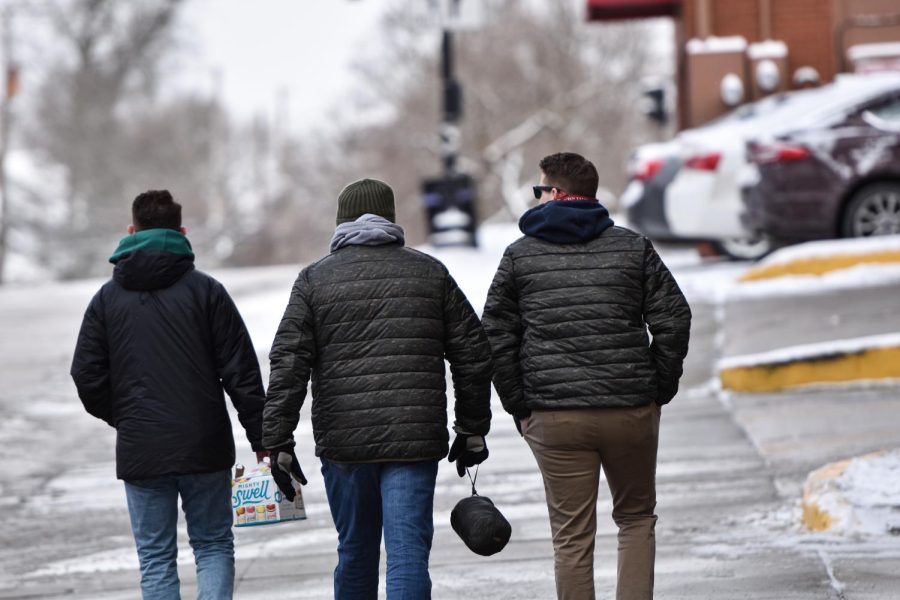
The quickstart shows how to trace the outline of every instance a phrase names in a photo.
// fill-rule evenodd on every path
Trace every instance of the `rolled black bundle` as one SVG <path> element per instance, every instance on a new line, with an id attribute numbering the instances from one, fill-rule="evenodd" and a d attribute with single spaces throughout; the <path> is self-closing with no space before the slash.
<path id="1" fill-rule="evenodd" d="M 509 541 L 511 534 L 511 525 L 488 497 L 473 495 L 459 501 L 451 512 L 451 525 L 469 549 L 482 556 L 489 556 L 501 551 Z"/>

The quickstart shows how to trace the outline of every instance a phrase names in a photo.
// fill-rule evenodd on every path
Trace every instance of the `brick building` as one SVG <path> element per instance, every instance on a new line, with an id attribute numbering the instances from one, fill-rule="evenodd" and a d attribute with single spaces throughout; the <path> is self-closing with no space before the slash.
<path id="1" fill-rule="evenodd" d="M 900 67 L 900 0 L 587 0 L 588 20 L 599 21 L 666 16 L 674 19 L 677 68 L 678 116 L 680 128 L 696 126 L 741 103 L 818 80 L 823 83 L 832 80 L 837 73 Z"/>

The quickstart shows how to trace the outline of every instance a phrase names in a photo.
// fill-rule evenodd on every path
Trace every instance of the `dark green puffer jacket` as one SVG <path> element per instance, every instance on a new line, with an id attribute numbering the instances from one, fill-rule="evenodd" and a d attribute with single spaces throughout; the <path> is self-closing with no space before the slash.
<path id="1" fill-rule="evenodd" d="M 490 347 L 477 316 L 443 264 L 433 258 L 398 244 L 373 246 L 346 246 L 302 270 L 295 282 L 288 305 L 271 350 L 271 374 L 264 413 L 263 442 L 267 449 L 291 444 L 310 377 L 312 382 L 312 421 L 317 455 L 340 462 L 441 459 L 448 451 L 445 359 L 450 362 L 455 394 L 455 430 L 480 435 L 488 433 L 490 421 Z"/>
<path id="2" fill-rule="evenodd" d="M 676 395 L 689 340 L 691 313 L 683 294 L 648 239 L 629 230 L 613 226 L 605 210 L 596 203 L 551 202 L 526 213 L 519 225 L 528 235 L 507 247 L 489 292 L 482 320 L 491 343 L 495 367 L 494 382 L 506 410 L 520 419 L 532 411 L 574 408 L 637 407 L 654 401 L 664 405 Z"/>

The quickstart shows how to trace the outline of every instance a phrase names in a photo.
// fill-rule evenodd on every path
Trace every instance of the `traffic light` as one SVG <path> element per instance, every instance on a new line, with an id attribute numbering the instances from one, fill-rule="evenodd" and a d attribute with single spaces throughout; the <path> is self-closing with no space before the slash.
<path id="1" fill-rule="evenodd" d="M 648 118 L 656 122 L 661 126 L 665 126 L 668 122 L 668 113 L 665 104 L 665 89 L 660 87 L 645 90 L 642 95 L 649 100 L 647 109 L 643 112 Z"/>
<path id="2" fill-rule="evenodd" d="M 476 246 L 475 229 L 476 223 L 475 206 L 476 194 L 474 180 L 467 174 L 455 174 L 441 177 L 427 179 L 423 181 L 422 188 L 428 223 L 430 242 L 436 246 Z"/>

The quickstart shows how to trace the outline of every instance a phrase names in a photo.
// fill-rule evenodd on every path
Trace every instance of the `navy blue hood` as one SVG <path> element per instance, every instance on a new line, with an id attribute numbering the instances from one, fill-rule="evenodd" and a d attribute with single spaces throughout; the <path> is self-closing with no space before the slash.
<path id="1" fill-rule="evenodd" d="M 597 238 L 614 223 L 608 211 L 602 204 L 593 200 L 556 200 L 539 205 L 525 212 L 520 219 L 519 228 L 524 234 L 557 244 L 568 244 L 583 243 Z"/>

